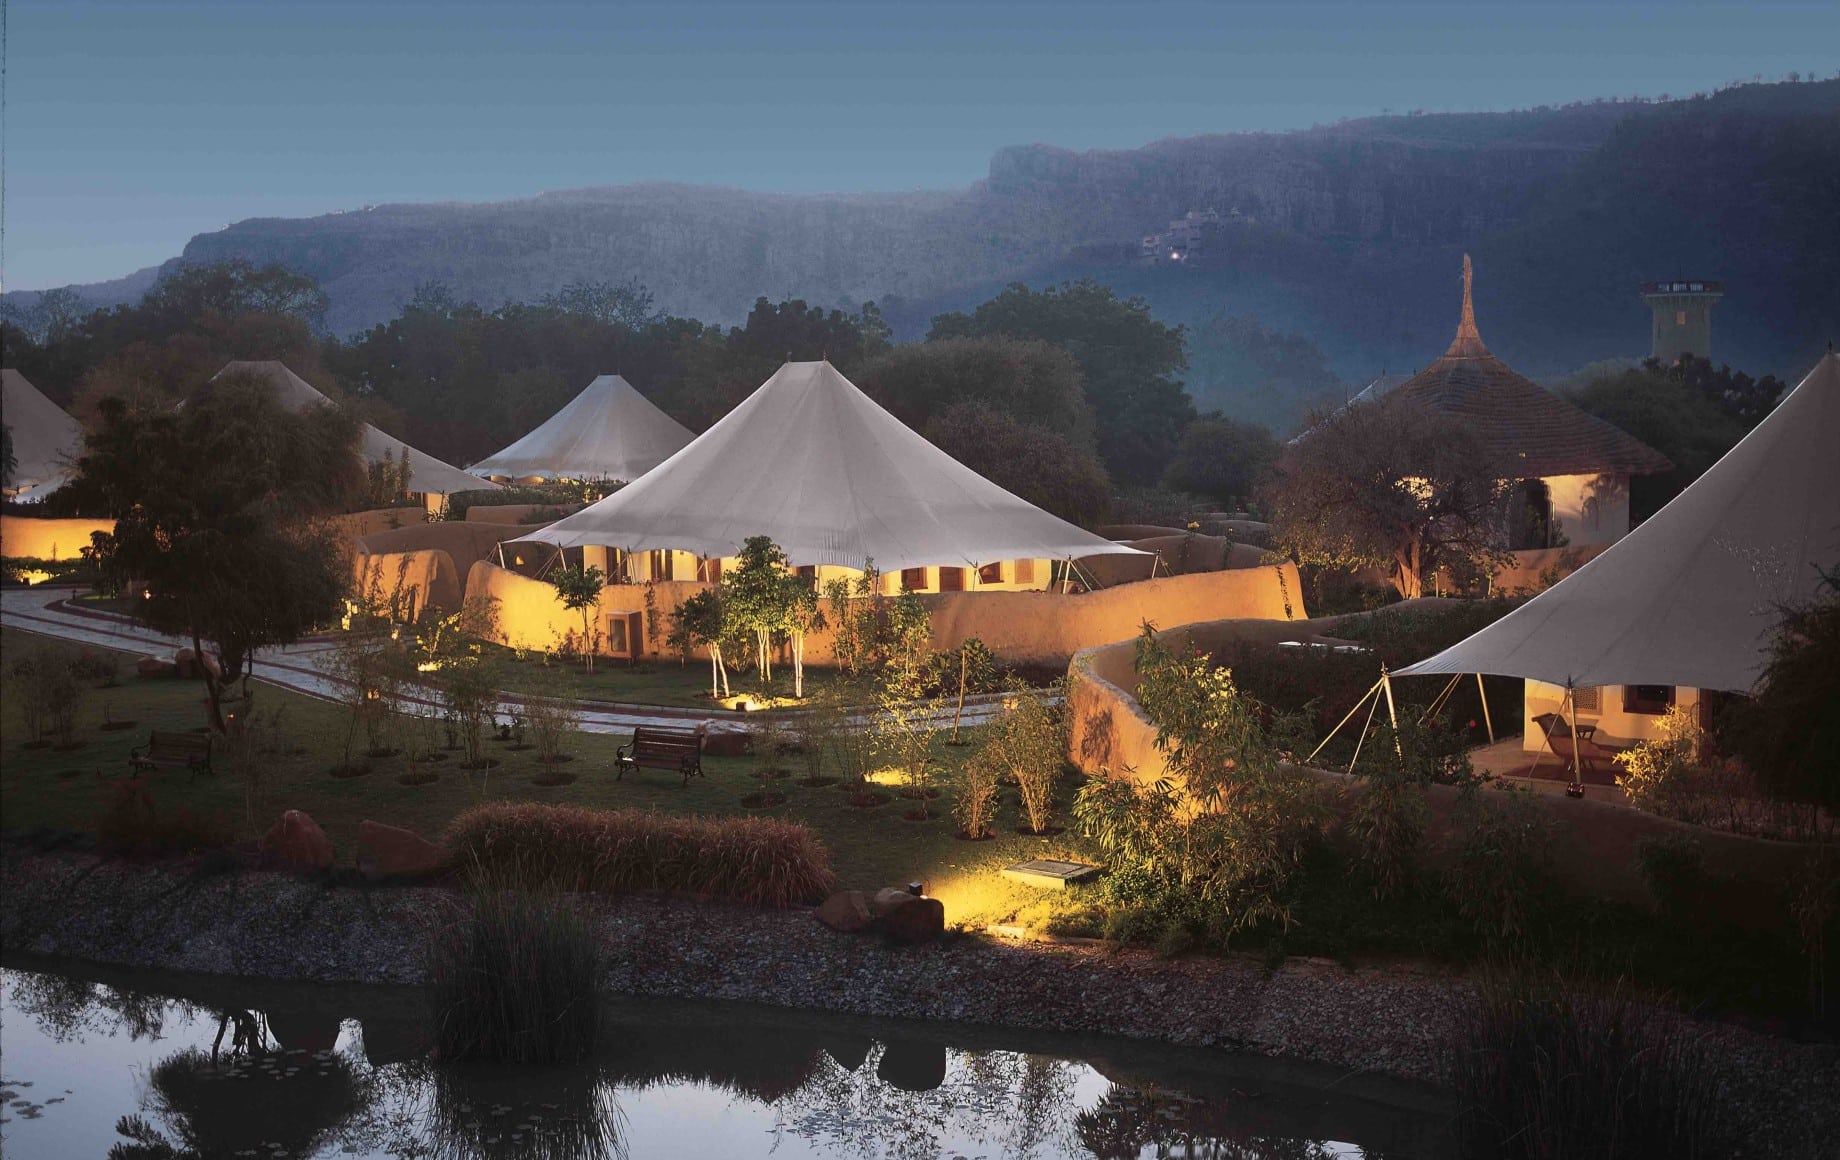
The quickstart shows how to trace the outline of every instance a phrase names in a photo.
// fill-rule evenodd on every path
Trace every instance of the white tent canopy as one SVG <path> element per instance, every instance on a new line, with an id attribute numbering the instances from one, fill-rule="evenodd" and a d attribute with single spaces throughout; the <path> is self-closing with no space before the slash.
<path id="1" fill-rule="evenodd" d="M 498 485 L 478 478 L 409 446 L 367 423 L 362 427 L 360 451 L 367 463 L 381 463 L 387 457 L 399 464 L 406 458 L 412 469 L 407 490 L 412 493 L 449 494 L 473 490 L 495 489 Z M 218 375 L 235 371 L 257 375 L 271 383 L 283 405 L 294 411 L 300 411 L 311 405 L 330 405 L 330 399 L 278 361 L 233 360 L 225 365 Z"/>
<path id="2" fill-rule="evenodd" d="M 869 559 L 882 571 L 924 566 L 975 566 L 1006 560 L 1142 553 L 1093 535 L 1009 493 L 946 455 L 884 410 L 826 362 L 787 363 L 737 408 L 654 470 L 615 494 L 526 538 L 564 548 L 595 544 L 628 550 L 675 549 L 709 557 L 734 556 L 749 536 L 769 535 L 796 566 L 824 564 L 860 569 Z"/>
<path id="3" fill-rule="evenodd" d="M 9 497 L 24 501 L 40 499 L 59 488 L 68 479 L 72 465 L 83 449 L 84 433 L 80 424 L 32 385 L 19 371 L 9 368 L 0 371 L 0 420 L 9 429 L 16 464 L 7 489 Z"/>
<path id="4" fill-rule="evenodd" d="M 551 418 L 509 446 L 467 469 L 475 475 L 526 478 L 632 481 L 637 479 L 692 441 L 693 434 L 646 399 L 619 375 L 601 375 Z"/>
<path id="5" fill-rule="evenodd" d="M 1665 508 L 1575 573 L 1508 616 L 1433 657 L 1401 669 L 1396 675 L 1479 673 L 1521 677 L 1576 687 L 1649 684 L 1747 692 L 1762 672 L 1768 638 L 1783 605 L 1805 599 L 1817 589 L 1822 571 L 1840 567 L 1840 361 L 1831 350 L 1757 428 Z"/>

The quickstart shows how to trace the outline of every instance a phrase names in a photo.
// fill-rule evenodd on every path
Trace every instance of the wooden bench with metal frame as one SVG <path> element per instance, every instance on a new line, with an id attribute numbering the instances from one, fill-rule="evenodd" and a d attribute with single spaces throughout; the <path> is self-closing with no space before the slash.
<path id="1" fill-rule="evenodd" d="M 636 772 L 639 767 L 674 769 L 680 773 L 686 787 L 691 776 L 704 777 L 701 762 L 705 734 L 703 728 L 683 729 L 640 724 L 635 726 L 632 743 L 616 748 L 616 780 L 620 780 L 629 768 Z"/>
<path id="2" fill-rule="evenodd" d="M 136 773 L 149 773 L 161 768 L 188 768 L 195 776 L 201 773 L 215 775 L 211 763 L 213 743 L 212 737 L 208 734 L 154 730 L 150 732 L 148 743 L 131 751 L 128 761 Z"/>

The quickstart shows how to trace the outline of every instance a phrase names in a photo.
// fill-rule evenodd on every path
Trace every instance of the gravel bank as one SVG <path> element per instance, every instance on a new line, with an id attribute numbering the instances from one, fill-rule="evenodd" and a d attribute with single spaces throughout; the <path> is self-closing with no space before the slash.
<path id="1" fill-rule="evenodd" d="M 1405 969 L 1349 969 L 1319 961 L 1290 961 L 1274 971 L 1246 957 L 1164 959 L 1143 951 L 960 937 L 927 947 L 904 948 L 829 931 L 803 910 L 765 911 L 671 897 L 583 898 L 604 938 L 609 989 L 628 994 L 740 1000 L 870 1015 L 1088 1032 L 1252 1051 L 1435 1083 L 1456 1003 L 1469 990 L 1462 978 Z M 301 981 L 407 983 L 420 981 L 418 952 L 425 930 L 456 898 L 437 886 L 371 887 L 249 872 L 205 874 L 178 864 L 139 865 L 74 853 L 39 853 L 10 844 L 0 849 L 0 938 L 11 949 L 118 964 Z M 1826 1156 L 1840 1136 L 1840 1047 L 1800 1044 L 1712 1024 L 1704 1030 L 1718 1041 L 1728 1091 L 1749 1122 L 1750 1156 Z"/>

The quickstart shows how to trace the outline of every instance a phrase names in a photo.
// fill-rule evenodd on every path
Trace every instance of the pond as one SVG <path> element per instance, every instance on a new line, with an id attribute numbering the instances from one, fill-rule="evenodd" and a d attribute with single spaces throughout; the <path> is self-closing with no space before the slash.
<path id="1" fill-rule="evenodd" d="M 64 1157 L 158 1160 L 199 1157 L 601 1158 L 702 1157 L 1207 1157 L 1302 1158 L 1449 1155 L 1446 1111 L 1430 1089 L 1302 1064 L 1125 1040 L 821 1015 L 752 1005 L 629 1000 L 612 1002 L 595 1059 L 565 1070 L 438 1065 L 426 1059 L 422 993 L 398 988 L 313 986 L 11 959 L 0 977 L 0 1151 L 13 1160 Z"/>

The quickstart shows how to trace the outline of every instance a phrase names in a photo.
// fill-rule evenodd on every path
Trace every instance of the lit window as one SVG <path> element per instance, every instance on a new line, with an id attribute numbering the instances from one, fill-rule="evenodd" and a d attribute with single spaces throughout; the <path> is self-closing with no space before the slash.
<path id="1" fill-rule="evenodd" d="M 1676 326 L 1685 326 L 1687 323 L 1687 313 L 1684 311 L 1678 311 L 1676 315 Z"/>

